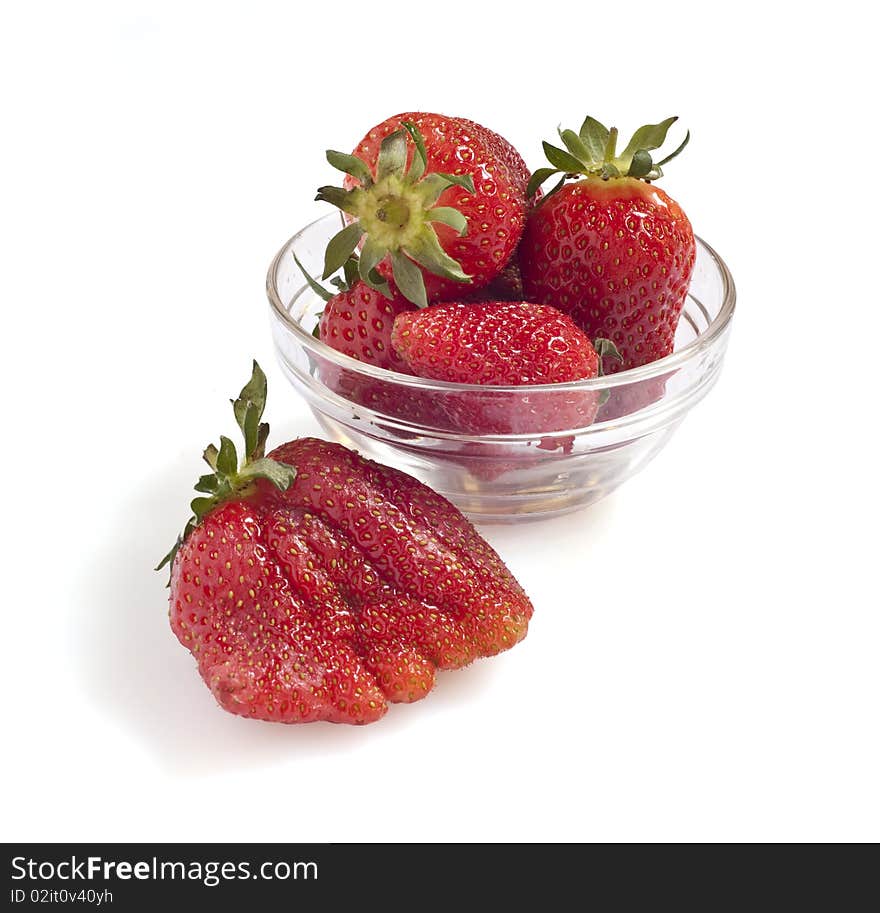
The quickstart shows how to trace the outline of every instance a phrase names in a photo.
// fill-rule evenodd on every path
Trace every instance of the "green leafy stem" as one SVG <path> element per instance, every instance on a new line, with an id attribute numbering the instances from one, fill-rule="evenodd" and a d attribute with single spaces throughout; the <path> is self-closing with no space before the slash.
<path id="1" fill-rule="evenodd" d="M 157 571 L 168 565 L 172 565 L 178 550 L 201 520 L 218 505 L 230 499 L 244 497 L 253 490 L 255 479 L 266 479 L 282 491 L 290 487 L 296 476 L 296 468 L 264 456 L 270 425 L 261 421 L 265 407 L 267 391 L 266 375 L 254 360 L 251 377 L 232 404 L 235 418 L 244 438 L 244 454 L 240 464 L 235 445 L 227 436 L 220 436 L 220 447 L 209 443 L 202 456 L 213 472 L 201 476 L 194 486 L 199 495 L 190 502 L 192 514 L 174 545 L 156 567 Z"/>
<path id="2" fill-rule="evenodd" d="M 433 227 L 434 223 L 445 224 L 462 236 L 467 233 L 467 219 L 457 208 L 436 205 L 444 191 L 457 185 L 471 194 L 475 192 L 472 176 L 428 171 L 427 152 L 423 136 L 413 123 L 404 121 L 402 127 L 382 139 L 374 174 L 366 162 L 356 156 L 332 150 L 326 151 L 327 160 L 333 167 L 355 179 L 358 185 L 350 189 L 332 186 L 319 187 L 316 199 L 335 205 L 354 220 L 329 240 L 325 255 L 323 280 L 341 268 L 359 245 L 358 274 L 365 283 L 390 298 L 389 284 L 376 273 L 376 267 L 388 257 L 395 284 L 406 298 L 421 307 L 428 306 L 422 269 L 453 281 L 469 283 L 471 278 L 443 248 Z M 411 164 L 407 167 L 409 142 L 414 146 Z"/>
<path id="3" fill-rule="evenodd" d="M 617 154 L 618 131 L 616 127 L 607 128 L 593 117 L 587 116 L 578 132 L 568 129 L 558 131 L 565 149 L 543 142 L 544 152 L 551 166 L 537 169 L 531 177 L 527 192 L 530 197 L 552 176 L 562 174 L 560 180 L 544 198 L 549 198 L 562 186 L 566 179 L 579 176 L 598 176 L 606 180 L 613 178 L 627 176 L 650 181 L 662 176 L 662 166 L 680 154 L 689 142 L 689 131 L 680 145 L 670 154 L 655 163 L 650 153 L 663 145 L 670 127 L 679 118 L 671 117 L 659 123 L 638 128 L 623 151 Z"/>

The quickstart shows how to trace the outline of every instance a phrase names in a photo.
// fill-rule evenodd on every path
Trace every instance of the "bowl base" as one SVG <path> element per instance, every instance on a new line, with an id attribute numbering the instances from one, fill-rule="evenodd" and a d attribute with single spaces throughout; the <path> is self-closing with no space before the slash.
<path id="1" fill-rule="evenodd" d="M 371 435 L 368 422 L 355 427 L 338 422 L 317 410 L 312 411 L 329 438 L 359 452 L 364 456 L 412 475 L 452 502 L 474 522 L 504 524 L 551 518 L 583 509 L 607 496 L 624 481 L 647 464 L 665 444 L 680 421 L 645 436 L 599 451 L 551 454 L 529 445 L 506 445 L 474 451 L 426 451 L 424 438 L 390 440 L 384 428 Z"/>

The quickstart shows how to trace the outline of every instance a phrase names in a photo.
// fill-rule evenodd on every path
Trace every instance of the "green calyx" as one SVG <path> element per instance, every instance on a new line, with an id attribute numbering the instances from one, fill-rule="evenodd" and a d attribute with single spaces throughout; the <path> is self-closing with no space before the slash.
<path id="1" fill-rule="evenodd" d="M 603 364 L 603 358 L 612 358 L 622 362 L 623 358 L 614 342 L 608 338 L 602 337 L 597 337 L 592 342 L 593 347 L 598 356 L 598 372 L 597 376 L 601 377 L 605 375 Z M 604 405 L 610 397 L 610 391 L 607 389 L 603 389 L 600 394 L 598 404 L 600 406 Z"/>
<path id="2" fill-rule="evenodd" d="M 312 277 L 294 252 L 293 257 L 296 264 L 312 291 L 326 302 L 330 301 L 337 294 L 349 291 L 360 278 L 360 259 L 357 254 L 351 254 L 342 265 L 343 276 L 335 276 L 329 280 L 335 288 L 335 292 L 331 291 L 323 286 Z M 376 283 L 382 282 L 381 276 L 373 269 L 369 275 L 371 287 L 375 287 Z"/>
<path id="3" fill-rule="evenodd" d="M 608 338 L 602 337 L 597 337 L 592 342 L 593 347 L 597 354 L 599 359 L 598 368 L 598 376 L 604 376 L 603 361 L 604 358 L 612 358 L 622 362 L 623 358 L 614 342 Z"/>
<path id="4" fill-rule="evenodd" d="M 265 447 L 270 425 L 261 422 L 266 400 L 267 384 L 265 374 L 255 360 L 251 378 L 241 391 L 238 398 L 232 402 L 235 419 L 244 437 L 244 456 L 240 464 L 234 443 L 227 437 L 221 435 L 219 448 L 213 444 L 209 444 L 202 455 L 213 472 L 200 477 L 194 487 L 202 495 L 193 499 L 190 506 L 193 513 L 175 544 L 154 570 L 159 570 L 165 566 L 172 564 L 177 551 L 205 515 L 222 502 L 236 498 L 245 497 L 254 490 L 256 479 L 267 479 L 282 491 L 290 487 L 296 476 L 296 468 L 265 457 Z"/>
<path id="5" fill-rule="evenodd" d="M 636 130 L 623 152 L 617 153 L 618 129 L 613 127 L 609 129 L 593 118 L 587 115 L 579 132 L 560 129 L 559 134 L 565 148 L 560 148 L 547 142 L 543 143 L 545 154 L 552 167 L 539 168 L 534 172 L 528 186 L 528 195 L 532 196 L 542 184 L 552 176 L 562 174 L 561 179 L 547 197 L 559 189 L 568 177 L 597 176 L 605 180 L 621 177 L 631 177 L 651 181 L 663 176 L 662 166 L 682 152 L 690 139 L 689 131 L 680 145 L 673 152 L 655 163 L 650 153 L 663 145 L 670 127 L 679 118 L 671 117 L 655 125 L 645 125 Z"/>
<path id="6" fill-rule="evenodd" d="M 413 123 L 404 122 L 403 128 L 392 133 L 382 141 L 374 175 L 363 159 L 328 149 L 327 160 L 332 166 L 356 179 L 360 185 L 351 189 L 329 186 L 319 188 L 316 199 L 332 203 L 354 219 L 331 239 L 326 250 L 323 278 L 327 278 L 343 266 L 358 245 L 363 241 L 358 260 L 358 275 L 367 284 L 391 298 L 388 284 L 374 271 L 378 264 L 389 256 L 395 284 L 406 298 L 422 308 L 428 305 L 421 267 L 436 275 L 462 283 L 472 281 L 459 264 L 443 250 L 432 224 L 447 224 L 463 236 L 467 231 L 467 220 L 456 208 L 436 205 L 441 194 L 451 186 L 460 186 L 474 194 L 472 176 L 427 172 L 427 155 L 423 137 Z M 408 142 L 414 145 L 412 161 L 407 169 Z"/>

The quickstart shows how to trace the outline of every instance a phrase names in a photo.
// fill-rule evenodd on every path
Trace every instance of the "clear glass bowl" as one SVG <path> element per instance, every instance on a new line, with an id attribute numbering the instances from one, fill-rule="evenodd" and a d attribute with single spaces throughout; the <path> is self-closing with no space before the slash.
<path id="1" fill-rule="evenodd" d="M 311 335 L 324 302 L 309 288 L 294 261 L 292 250 L 312 275 L 320 276 L 326 242 L 340 228 L 338 215 L 329 215 L 303 228 L 287 242 L 272 261 L 267 279 L 273 337 L 278 359 L 287 377 L 308 403 L 329 438 L 414 475 L 445 496 L 477 522 L 511 522 L 565 513 L 599 500 L 647 464 L 665 444 L 690 409 L 708 392 L 721 370 L 735 304 L 734 282 L 725 264 L 710 246 L 698 238 L 696 264 L 688 298 L 677 330 L 674 353 L 647 366 L 596 379 L 553 385 L 491 387 L 426 380 L 370 366 L 338 353 Z"/>

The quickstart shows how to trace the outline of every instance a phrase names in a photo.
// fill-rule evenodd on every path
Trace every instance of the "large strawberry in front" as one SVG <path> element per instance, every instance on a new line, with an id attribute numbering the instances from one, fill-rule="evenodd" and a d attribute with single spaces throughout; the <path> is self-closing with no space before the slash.
<path id="1" fill-rule="evenodd" d="M 397 115 L 370 129 L 351 155 L 328 150 L 328 162 L 347 174 L 343 187 L 321 186 L 317 197 L 341 208 L 350 223 L 332 239 L 328 247 L 324 277 L 331 275 L 359 245 L 362 280 L 380 287 L 371 276 L 373 270 L 392 280 L 409 301 L 421 306 L 485 286 L 505 268 L 522 234 L 526 216 L 528 171 L 519 153 L 504 139 L 487 128 L 466 119 L 430 113 L 413 112 Z"/>
<path id="2" fill-rule="evenodd" d="M 170 615 L 173 631 L 194 656 L 203 679 L 223 709 L 245 717 L 289 723 L 322 720 L 362 724 L 376 721 L 386 712 L 388 703 L 417 701 L 432 689 L 436 669 L 454 669 L 511 647 L 525 636 L 532 608 L 524 592 L 497 555 L 452 504 L 406 474 L 372 462 L 339 445 L 308 438 L 290 442 L 263 456 L 268 426 L 260 421 L 265 401 L 266 379 L 255 363 L 253 376 L 234 403 L 235 417 L 245 436 L 245 458 L 240 467 L 233 443 L 226 437 L 204 452 L 213 472 L 199 478 L 192 519 L 163 563 L 172 562 Z"/>
<path id="3" fill-rule="evenodd" d="M 616 152 L 617 133 L 588 116 L 578 134 L 568 129 L 560 132 L 566 150 L 544 143 L 545 152 L 553 167 L 536 170 L 530 187 L 532 191 L 554 174 L 563 174 L 561 182 L 531 211 L 518 252 L 525 296 L 568 312 L 589 337 L 607 337 L 616 344 L 622 361 L 608 366 L 611 373 L 649 363 L 672 353 L 676 328 L 685 301 L 695 261 L 695 238 L 689 221 L 679 204 L 651 182 L 662 175 L 661 166 L 683 150 L 688 138 L 670 155 L 654 164 L 650 152 L 662 146 L 674 118 L 638 129 L 622 153 Z M 562 184 L 566 179 L 580 177 L 575 183 Z"/>

